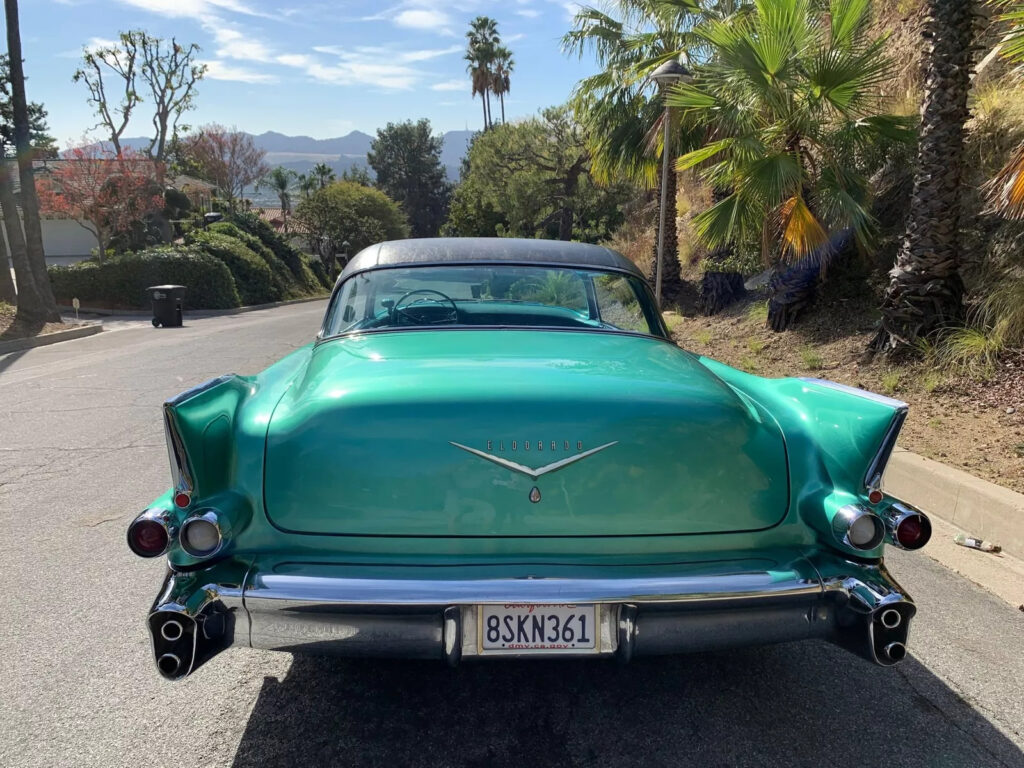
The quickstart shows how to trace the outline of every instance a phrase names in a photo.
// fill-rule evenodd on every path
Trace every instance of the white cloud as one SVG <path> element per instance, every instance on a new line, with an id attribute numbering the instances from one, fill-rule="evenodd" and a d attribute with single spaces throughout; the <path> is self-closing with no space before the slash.
<path id="1" fill-rule="evenodd" d="M 204 62 L 207 67 L 205 77 L 209 79 L 240 82 L 254 84 L 265 84 L 278 82 L 275 76 L 228 64 L 221 60 L 209 60 Z"/>
<path id="2" fill-rule="evenodd" d="M 443 12 L 435 9 L 419 8 L 414 8 L 401 11 L 393 17 L 393 21 L 397 26 L 416 29 L 433 30 L 446 30 L 451 22 L 450 18 Z"/>
<path id="3" fill-rule="evenodd" d="M 469 85 L 469 80 L 454 79 L 437 83 L 430 86 L 430 90 L 437 91 L 458 91 L 467 89 Z"/>
<path id="4" fill-rule="evenodd" d="M 541 15 L 541 11 L 534 9 L 527 8 L 514 11 L 518 15 L 527 18 L 535 18 Z"/>
<path id="5" fill-rule="evenodd" d="M 278 56 L 274 59 L 277 63 L 294 68 L 303 68 L 311 66 L 315 62 L 314 58 L 305 54 L 283 54 Z"/>
<path id="6" fill-rule="evenodd" d="M 421 83 L 427 74 L 415 64 L 460 52 L 462 46 L 451 46 L 447 48 L 405 50 L 396 46 L 359 46 L 348 48 L 336 45 L 313 46 L 314 52 L 331 57 L 332 61 L 326 62 L 308 54 L 288 54 L 277 56 L 275 60 L 283 65 L 301 69 L 309 76 L 321 82 L 343 86 L 356 85 L 368 85 L 389 90 L 407 90 Z"/>
<path id="7" fill-rule="evenodd" d="M 419 80 L 420 75 L 417 71 L 403 65 L 383 64 L 360 58 L 341 59 L 337 64 L 329 65 L 315 63 L 306 68 L 306 73 L 318 81 L 338 85 L 370 85 L 389 90 L 409 90 Z"/>
<path id="8" fill-rule="evenodd" d="M 225 27 L 218 25 L 207 25 L 206 28 L 212 33 L 217 44 L 216 54 L 220 57 L 251 61 L 268 62 L 273 59 L 273 55 L 269 47 L 262 42 L 235 29 Z"/>
<path id="9" fill-rule="evenodd" d="M 165 16 L 176 17 L 191 17 L 200 19 L 217 11 L 226 11 L 251 16 L 271 17 L 270 15 L 262 12 L 238 0 L 117 0 L 122 4 L 131 6 Z"/>

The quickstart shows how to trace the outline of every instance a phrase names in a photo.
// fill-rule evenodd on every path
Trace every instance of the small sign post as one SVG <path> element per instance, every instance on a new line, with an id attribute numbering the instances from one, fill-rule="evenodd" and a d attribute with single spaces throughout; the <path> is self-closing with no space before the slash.
<path id="1" fill-rule="evenodd" d="M 79 319 L 80 300 L 75 296 L 72 301 L 72 305 L 76 315 L 76 321 L 80 320 Z"/>

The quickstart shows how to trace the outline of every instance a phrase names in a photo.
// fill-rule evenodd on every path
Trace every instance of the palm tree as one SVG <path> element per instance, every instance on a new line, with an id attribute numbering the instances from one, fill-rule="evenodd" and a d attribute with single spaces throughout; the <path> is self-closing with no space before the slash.
<path id="1" fill-rule="evenodd" d="M 493 78 L 493 69 L 496 49 L 500 44 L 496 21 L 486 16 L 477 16 L 470 24 L 470 30 L 466 33 L 467 49 L 464 58 L 467 62 L 467 70 L 470 74 L 472 87 L 472 96 L 481 95 L 484 118 L 484 130 L 489 129 L 492 125 L 490 106 L 490 94 Z"/>
<path id="2" fill-rule="evenodd" d="M 1008 218 L 1024 219 L 1024 142 L 1014 151 L 1009 161 L 989 185 L 989 197 L 995 208 Z M 1010 29 L 999 45 L 1000 53 L 1008 60 L 1019 65 L 1024 65 L 1024 0 L 989 0 L 1003 11 L 998 20 L 1007 23 Z"/>
<path id="3" fill-rule="evenodd" d="M 335 180 L 336 175 L 333 169 L 327 163 L 318 163 L 310 171 L 311 177 L 315 179 L 318 185 L 319 189 L 323 189 L 329 184 Z"/>
<path id="4" fill-rule="evenodd" d="M 46 268 L 42 237 L 38 198 L 36 193 L 31 146 L 31 123 L 26 95 L 17 0 L 5 0 L 10 83 L 15 143 L 21 191 L 20 200 L 24 230 L 25 262 L 20 259 L 20 250 L 15 242 L 11 242 L 12 257 L 18 278 L 18 302 L 16 319 L 28 323 L 61 322 Z M 8 234 L 19 226 L 17 212 L 5 202 L 3 211 Z M 5 179 L 0 184 L 7 188 L 9 180 Z M 0 172 L 6 176 L 6 162 Z M 9 199 L 5 189 L 4 197 Z"/>
<path id="5" fill-rule="evenodd" d="M 510 91 L 510 77 L 514 69 L 515 63 L 512 57 L 512 52 L 504 46 L 497 46 L 494 51 L 494 69 L 491 87 L 494 93 L 499 97 L 501 108 L 501 118 L 503 125 L 505 122 L 504 95 Z"/>
<path id="6" fill-rule="evenodd" d="M 873 351 L 891 354 L 911 348 L 916 342 L 961 316 L 963 287 L 960 276 L 959 230 L 961 211 L 961 184 L 964 171 L 964 125 L 969 116 L 968 99 L 971 81 L 972 49 L 976 9 L 974 0 L 928 0 L 925 36 L 929 42 L 925 63 L 925 94 L 915 176 L 906 234 L 897 257 L 883 303 L 880 327 L 870 346 Z"/>
<path id="7" fill-rule="evenodd" d="M 291 212 L 291 187 L 298 177 L 295 171 L 279 166 L 273 169 L 258 183 L 257 188 L 264 187 L 271 189 L 278 197 L 282 209 L 283 227 L 284 234 L 288 234 L 288 217 Z"/>
<path id="8" fill-rule="evenodd" d="M 710 250 L 723 247 L 758 248 L 765 263 L 813 258 L 805 290 L 787 283 L 787 297 L 774 297 L 772 327 L 780 331 L 794 319 L 795 313 L 809 302 L 822 263 L 849 230 L 863 249 L 870 249 L 875 230 L 865 166 L 884 157 L 880 149 L 893 140 L 911 140 L 912 130 L 908 119 L 880 113 L 879 84 L 891 77 L 892 65 L 882 53 L 883 40 L 869 40 L 869 6 L 865 3 L 832 3 L 828 17 L 808 0 L 774 0 L 768 13 L 763 7 L 739 20 L 705 22 L 695 31 L 714 52 L 711 61 L 697 68 L 695 83 L 675 87 L 666 102 L 683 110 L 683 120 L 707 127 L 703 145 L 678 159 L 678 170 L 701 167 L 703 178 L 711 187 L 728 192 L 693 220 L 696 234 Z"/>
<path id="9" fill-rule="evenodd" d="M 311 193 L 318 188 L 318 184 L 317 180 L 312 174 L 308 175 L 304 174 L 298 174 L 297 179 L 297 186 L 301 195 L 304 199 L 309 197 Z"/>
<path id="10" fill-rule="evenodd" d="M 602 71 L 577 83 L 572 103 L 575 113 L 588 133 L 592 159 L 591 174 L 602 184 L 624 177 L 652 188 L 659 188 L 664 110 L 663 103 L 648 81 L 649 73 L 669 59 L 689 58 L 701 41 L 691 33 L 704 12 L 694 0 L 614 0 L 605 11 L 583 6 L 575 15 L 572 30 L 563 37 L 563 49 L 581 56 L 592 51 Z M 676 176 L 669 173 L 667 194 L 668 208 L 663 264 L 663 291 L 669 297 L 682 290 L 676 227 Z M 657 266 L 655 250 L 650 269 L 652 280 Z M 678 143 L 667 150 L 677 154 L 682 145 Z"/>

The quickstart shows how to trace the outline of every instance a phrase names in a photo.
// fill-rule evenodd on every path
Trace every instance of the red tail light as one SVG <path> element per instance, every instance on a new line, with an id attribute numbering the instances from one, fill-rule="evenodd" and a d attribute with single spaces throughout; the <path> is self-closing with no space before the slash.
<path id="1" fill-rule="evenodd" d="M 930 521 L 926 515 L 913 507 L 902 503 L 896 503 L 887 511 L 886 522 L 890 541 L 897 547 L 907 550 L 917 550 L 926 545 L 930 539 L 932 532 L 932 527 Z"/>
<path id="2" fill-rule="evenodd" d="M 191 496 L 186 492 L 179 492 L 174 495 L 174 503 L 178 508 L 183 509 L 187 508 L 191 503 Z"/>
<path id="3" fill-rule="evenodd" d="M 127 543 L 132 552 L 138 556 L 148 558 L 160 556 L 167 551 L 176 532 L 175 528 L 170 524 L 167 513 L 163 510 L 148 510 L 131 522 L 127 532 Z"/>

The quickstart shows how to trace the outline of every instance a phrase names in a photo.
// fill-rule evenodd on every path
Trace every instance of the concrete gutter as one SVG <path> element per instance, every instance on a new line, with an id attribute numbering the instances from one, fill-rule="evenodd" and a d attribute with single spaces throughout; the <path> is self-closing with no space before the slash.
<path id="1" fill-rule="evenodd" d="M 269 303 L 218 310 L 202 309 L 189 309 L 186 304 L 184 308 L 184 314 L 196 317 L 210 317 L 232 315 L 272 308 L 324 300 L 329 299 L 329 292 L 322 295 Z M 149 316 L 147 308 L 131 309 L 117 309 L 90 307 L 81 306 L 78 310 L 80 314 L 103 316 L 137 316 L 144 315 Z M 59 305 L 58 309 L 63 313 L 72 314 L 75 310 L 71 306 Z"/>
<path id="2" fill-rule="evenodd" d="M 0 355 L 85 337 L 100 333 L 103 329 L 99 323 L 90 323 L 60 331 L 22 339 L 17 339 L 5 342 L 0 342 Z"/>
<path id="3" fill-rule="evenodd" d="M 884 487 L 887 492 L 982 539 L 1000 545 L 1004 551 L 1024 558 L 1024 495 L 1015 492 L 979 478 L 965 472 L 902 449 L 896 448 L 885 472 Z"/>

